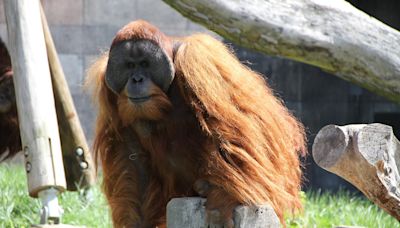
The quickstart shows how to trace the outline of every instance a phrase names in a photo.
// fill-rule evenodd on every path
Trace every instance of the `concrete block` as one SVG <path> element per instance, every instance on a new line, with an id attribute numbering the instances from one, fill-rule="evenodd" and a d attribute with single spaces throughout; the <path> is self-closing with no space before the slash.
<path id="1" fill-rule="evenodd" d="M 0 23 L 4 23 L 6 22 L 5 19 L 4 4 L 4 0 L 0 0 Z"/>
<path id="2" fill-rule="evenodd" d="M 103 51 L 108 49 L 111 44 L 112 40 L 116 33 L 120 28 L 115 26 L 87 26 L 55 25 L 50 27 L 51 32 L 53 37 L 56 48 L 59 54 L 76 54 L 95 55 L 99 54 Z"/>
<path id="3" fill-rule="evenodd" d="M 86 73 L 88 69 L 97 59 L 101 54 L 101 53 L 96 54 L 98 55 L 85 55 L 84 58 L 84 66 L 83 64 L 84 68 L 83 70 L 84 72 L 84 78 L 86 77 Z"/>
<path id="4" fill-rule="evenodd" d="M 91 96 L 90 91 L 86 90 L 84 87 L 82 93 L 73 95 L 78 113 L 86 136 L 89 144 L 91 147 L 93 140 L 94 134 L 95 122 L 98 110 L 95 106 L 95 102 Z M 87 70 L 94 61 L 98 58 L 100 54 L 98 55 L 88 55 L 84 56 L 84 67 L 83 71 L 84 79 L 85 80 Z"/>
<path id="5" fill-rule="evenodd" d="M 49 25 L 55 24 L 68 25 L 79 25 L 83 23 L 83 0 L 64 0 L 60 1 L 50 0 L 42 0 L 42 3 L 46 16 Z"/>
<path id="6" fill-rule="evenodd" d="M 81 54 L 83 51 L 84 45 L 83 47 L 83 42 L 87 39 L 83 34 L 84 27 L 76 25 L 57 25 L 53 26 L 50 26 L 50 31 L 52 35 L 58 54 Z"/>
<path id="7" fill-rule="evenodd" d="M 80 92 L 82 90 L 83 80 L 84 79 L 83 74 L 83 64 L 84 64 L 82 56 L 74 54 L 60 54 L 59 57 L 67 82 L 69 86 L 70 91 L 78 91 Z"/>
<path id="8" fill-rule="evenodd" d="M 83 42 L 83 46 L 82 53 L 86 55 L 97 55 L 109 49 L 110 46 L 114 37 L 120 28 L 121 27 L 113 26 L 103 26 L 99 25 L 97 26 L 84 26 L 83 33 L 84 40 L 81 42 Z"/>
<path id="9" fill-rule="evenodd" d="M 135 13 L 138 6 L 136 1 L 128 0 L 108 1 L 110 0 L 85 0 L 84 3 L 84 24 L 89 25 L 113 25 L 119 27 L 121 27 L 136 18 L 136 14 Z"/>
<path id="10" fill-rule="evenodd" d="M 223 39 L 220 35 L 209 29 L 199 24 L 193 22 L 189 20 L 188 19 L 187 27 L 186 31 L 187 29 L 188 34 L 200 33 L 204 33 L 210 35 L 219 40 L 223 40 Z"/>
<path id="11" fill-rule="evenodd" d="M 206 220 L 206 212 L 204 204 L 207 199 L 195 197 L 189 197 L 185 198 L 175 198 L 170 201 L 167 206 L 167 228 L 179 228 L 183 227 L 190 228 L 205 228 L 210 227 L 217 228 L 221 228 L 224 226 L 217 224 L 209 224 Z M 238 206 L 234 211 L 234 228 L 270 228 L 280 227 L 280 223 L 278 218 L 273 209 L 268 205 L 264 205 L 262 206 L 253 207 L 245 206 Z"/>
<path id="12" fill-rule="evenodd" d="M 181 37 L 193 35 L 195 33 L 193 32 L 188 30 L 182 29 L 180 30 L 176 29 L 160 28 L 163 33 L 169 36 L 177 37 Z"/>
<path id="13" fill-rule="evenodd" d="M 0 24 L 0 36 L 3 41 L 6 45 L 7 47 L 8 43 L 8 37 L 7 26 L 4 24 Z"/>
<path id="14" fill-rule="evenodd" d="M 85 64 L 89 61 L 90 57 L 79 55 L 72 55 L 64 54 L 59 56 L 69 87 L 74 103 L 76 109 L 78 114 L 81 125 L 84 131 L 86 137 L 88 141 L 88 145 L 91 146 L 93 141 L 94 128 L 95 120 L 97 115 L 97 111 L 94 106 L 91 98 L 89 93 L 85 90 L 83 86 L 85 78 Z M 92 55 L 91 58 L 95 58 Z"/>
<path id="15" fill-rule="evenodd" d="M 72 95 L 74 102 L 75 107 L 77 111 L 81 125 L 84 131 L 89 147 L 91 148 L 93 144 L 94 132 L 95 122 L 97 114 L 97 108 L 95 108 L 91 99 L 89 96 L 89 94 L 84 91 L 74 91 L 73 90 Z"/>
<path id="16" fill-rule="evenodd" d="M 192 22 L 193 21 L 188 20 L 187 23 L 187 30 L 195 32 L 199 32 L 206 33 L 211 32 L 211 31 L 207 29 L 207 28 L 200 24 Z"/>
<path id="17" fill-rule="evenodd" d="M 160 28 L 162 32 L 167 29 L 176 30 L 178 34 L 179 32 L 183 33 L 183 31 L 187 30 L 187 26 L 188 20 L 176 11 L 171 7 L 163 2 L 158 0 L 137 0 L 137 12 L 136 19 L 143 19 L 148 21 Z"/>
<path id="18" fill-rule="evenodd" d="M 212 36 L 217 39 L 221 41 L 223 40 L 219 35 L 213 32 L 208 30 L 206 31 L 196 31 L 184 29 L 176 29 L 164 28 L 160 28 L 162 32 L 169 36 L 179 37 L 188 36 L 199 33 L 204 33 Z"/>

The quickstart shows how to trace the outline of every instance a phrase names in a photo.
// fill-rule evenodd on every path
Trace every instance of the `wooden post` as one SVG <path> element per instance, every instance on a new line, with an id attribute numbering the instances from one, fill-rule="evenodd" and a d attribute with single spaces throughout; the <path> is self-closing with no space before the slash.
<path id="1" fill-rule="evenodd" d="M 58 207 L 57 194 L 65 190 L 66 186 L 56 114 L 51 81 L 40 13 L 39 0 L 5 0 L 4 2 L 7 24 L 9 39 L 9 44 L 14 74 L 13 78 L 14 82 L 23 150 L 25 157 L 25 163 L 28 180 L 28 188 L 30 196 L 35 197 L 39 196 L 42 200 L 44 205 L 42 216 L 47 220 L 47 218 L 54 218 L 54 222 L 59 222 L 60 212 Z"/>
<path id="2" fill-rule="evenodd" d="M 362 124 L 342 126 L 330 125 L 326 126 L 320 130 L 315 139 L 313 146 L 313 156 L 316 163 L 323 168 L 342 177 L 351 183 L 364 193 L 368 198 L 394 217 L 400 221 L 400 177 L 398 168 L 400 163 L 400 144 L 394 135 L 391 127 L 383 124 Z"/>
<path id="3" fill-rule="evenodd" d="M 188 228 L 205 228 L 210 227 L 217 228 L 221 228 L 224 226 L 217 224 L 210 224 L 207 222 L 205 206 L 206 198 L 189 197 L 187 198 L 175 198 L 170 201 L 167 206 L 167 228 L 179 228 L 183 227 Z M 272 207 L 268 205 L 264 205 L 260 206 L 240 206 L 236 207 L 233 214 L 234 228 L 273 228 L 280 227 L 280 222 Z"/>
<path id="4" fill-rule="evenodd" d="M 76 111 L 62 67 L 58 58 L 57 52 L 50 32 L 44 12 L 41 6 L 41 13 L 49 64 L 53 88 L 58 122 L 59 126 L 62 149 L 68 190 L 76 190 L 79 188 L 85 188 L 89 187 L 95 183 L 95 171 L 91 154 L 90 154 L 88 145 Z"/>

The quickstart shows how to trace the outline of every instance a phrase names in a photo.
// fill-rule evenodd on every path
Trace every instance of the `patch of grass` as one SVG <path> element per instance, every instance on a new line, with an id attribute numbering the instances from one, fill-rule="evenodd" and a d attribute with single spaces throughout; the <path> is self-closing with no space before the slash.
<path id="1" fill-rule="evenodd" d="M 361 226 L 375 228 L 393 228 L 400 227 L 399 223 L 393 218 L 366 199 L 347 192 L 342 191 L 335 194 L 315 192 L 308 192 L 303 195 L 305 209 L 303 214 L 296 218 L 286 220 L 288 227 L 301 227 L 308 228 L 333 227 L 337 225 L 344 225 Z M 30 224 L 39 224 L 39 210 L 41 206 L 40 201 L 29 197 L 27 191 L 26 176 L 22 167 L 14 165 L 0 164 L 0 228 L 19 228 L 30 227 Z M 98 184 L 92 189 L 93 201 L 85 202 L 81 194 L 74 192 L 63 193 L 60 198 L 60 203 L 64 210 L 62 222 L 66 224 L 77 225 L 84 225 L 88 227 L 101 228 L 105 228 L 112 227 L 107 204 Z"/>
<path id="2" fill-rule="evenodd" d="M 357 226 L 372 228 L 393 228 L 400 227 L 400 223 L 366 198 L 347 191 L 340 191 L 334 194 L 328 192 L 322 193 L 318 191 L 316 192 L 311 192 L 303 193 L 304 210 L 302 215 L 294 219 L 288 219 L 286 220 L 288 227 L 305 227 L 310 228 L 331 227 L 335 227 L 340 225 Z"/>
<path id="3" fill-rule="evenodd" d="M 38 224 L 40 220 L 39 211 L 41 207 L 41 203 L 38 199 L 34 199 L 28 196 L 26 175 L 22 167 L 13 165 L 1 164 L 0 167 L 0 228 L 19 228 L 30 227 L 30 224 Z M 64 211 L 62 221 L 64 224 L 77 225 L 84 225 L 88 227 L 101 228 L 112 227 L 107 204 L 101 192 L 99 185 L 91 189 L 92 201 L 86 201 L 82 194 L 75 192 L 67 192 L 62 194 L 59 198 L 59 202 Z"/>

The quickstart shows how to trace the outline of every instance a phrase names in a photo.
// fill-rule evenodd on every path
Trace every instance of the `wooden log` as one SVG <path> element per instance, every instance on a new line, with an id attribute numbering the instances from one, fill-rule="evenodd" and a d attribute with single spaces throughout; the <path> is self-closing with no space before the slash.
<path id="1" fill-rule="evenodd" d="M 95 170 L 92 157 L 90 153 L 88 145 L 76 111 L 70 91 L 60 62 L 57 53 L 47 22 L 47 19 L 41 6 L 41 14 L 50 70 L 51 75 L 58 122 L 60 133 L 61 144 L 63 156 L 65 172 L 67 183 L 67 189 L 71 191 L 89 187 L 95 183 Z"/>
<path id="2" fill-rule="evenodd" d="M 188 197 L 186 198 L 175 198 L 170 201 L 167 206 L 167 228 L 179 228 L 183 227 L 188 228 L 205 228 L 209 227 L 218 228 L 222 228 L 223 226 L 219 224 L 210 224 L 207 222 L 205 206 L 206 199 L 195 197 Z M 272 207 L 268 205 L 264 205 L 260 206 L 256 206 L 252 207 L 248 206 L 240 206 L 236 207 L 233 214 L 234 226 L 236 228 L 274 228 L 280 226 L 280 222 Z"/>
<path id="3" fill-rule="evenodd" d="M 400 144 L 394 135 L 391 127 L 383 124 L 371 124 L 367 125 L 352 125 L 342 126 L 330 125 L 326 126 L 320 130 L 315 139 L 312 150 L 313 156 L 316 163 L 323 168 L 342 177 L 354 185 L 372 201 L 382 208 L 398 220 L 400 220 L 400 179 L 398 167 L 400 163 Z"/>
<path id="4" fill-rule="evenodd" d="M 285 0 L 243 0 L 239 1 L 225 0 L 163 0 L 183 15 L 193 21 L 201 24 L 225 38 L 245 47 L 268 54 L 281 56 L 316 66 L 335 75 L 394 101 L 400 102 L 400 32 L 371 17 L 343 0 L 316 1 L 304 0 L 289 1 Z"/>
<path id="5" fill-rule="evenodd" d="M 28 181 L 29 194 L 33 197 L 37 197 L 39 192 L 50 187 L 56 188 L 59 191 L 64 191 L 66 187 L 65 177 L 62 158 L 60 141 L 51 81 L 40 13 L 39 0 L 5 0 L 4 2 L 8 32 L 9 47 L 14 74 L 13 78 L 16 96 L 20 129 Z"/>

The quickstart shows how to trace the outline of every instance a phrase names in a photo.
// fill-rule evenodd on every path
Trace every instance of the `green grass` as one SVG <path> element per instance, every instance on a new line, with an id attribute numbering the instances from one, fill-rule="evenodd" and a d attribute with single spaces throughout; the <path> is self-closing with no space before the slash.
<path id="1" fill-rule="evenodd" d="M 339 225 L 358 226 L 372 228 L 395 228 L 400 227 L 400 223 L 395 219 L 374 204 L 365 197 L 357 196 L 346 191 L 340 191 L 336 194 L 316 192 L 309 192 L 303 195 L 304 201 L 304 211 L 302 215 L 294 219 L 287 219 L 288 227 L 305 227 L 310 228 L 329 227 L 334 227 Z"/>
<path id="2" fill-rule="evenodd" d="M 30 227 L 30 224 L 38 224 L 40 219 L 39 212 L 41 205 L 39 199 L 34 199 L 28 196 L 26 176 L 22 166 L 14 166 L 2 164 L 0 166 L 0 228 L 14 228 Z M 67 192 L 62 194 L 59 201 L 64 211 L 62 222 L 66 224 L 75 225 L 85 225 L 88 227 L 100 228 L 105 227 L 111 227 L 111 223 L 107 205 L 99 186 L 97 186 L 91 190 L 93 194 L 93 200 L 87 203 L 81 194 L 74 192 Z"/>
<path id="3" fill-rule="evenodd" d="M 399 223 L 393 218 L 364 198 L 355 196 L 347 192 L 342 192 L 335 194 L 312 192 L 304 194 L 304 199 L 305 207 L 304 214 L 297 218 L 293 219 L 287 219 L 288 227 L 304 227 L 308 228 L 319 227 L 333 227 L 336 225 L 346 225 L 361 226 L 375 228 L 391 228 L 400 227 Z M 35 224 L 39 223 L 39 216 L 40 202 L 36 199 L 30 198 L 27 193 L 26 177 L 22 166 L 13 166 L 2 164 L 0 166 L 0 228 L 27 227 L 31 224 Z M 76 225 L 84 225 L 97 228 L 107 227 L 111 227 L 108 208 L 99 186 L 93 187 L 93 201 L 86 202 L 81 195 L 77 193 L 69 192 L 62 194 L 60 198 L 60 203 L 64 210 L 62 223 Z"/>

